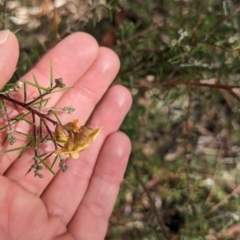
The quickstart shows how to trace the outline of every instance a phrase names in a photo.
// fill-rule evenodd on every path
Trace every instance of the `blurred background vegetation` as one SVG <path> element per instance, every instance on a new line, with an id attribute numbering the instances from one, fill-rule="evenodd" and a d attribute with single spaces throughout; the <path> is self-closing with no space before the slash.
<path id="1" fill-rule="evenodd" d="M 109 229 L 106 239 L 112 240 L 126 240 L 139 239 L 148 240 L 169 239 L 173 240 L 182 239 L 240 239 L 240 186 L 240 121 L 239 117 L 240 105 L 240 0 L 137 0 L 133 1 L 115 0 L 110 1 L 68 0 L 0 0 L 0 29 L 8 28 L 17 34 L 20 44 L 20 57 L 17 69 L 11 81 L 15 81 L 35 64 L 44 53 L 55 45 L 63 38 L 76 31 L 86 31 L 97 39 L 100 45 L 110 47 L 118 54 L 121 61 L 121 69 L 114 83 L 124 84 L 131 92 L 133 97 L 133 106 L 121 128 L 131 139 L 133 148 L 128 167 L 114 211 L 110 219 Z"/>

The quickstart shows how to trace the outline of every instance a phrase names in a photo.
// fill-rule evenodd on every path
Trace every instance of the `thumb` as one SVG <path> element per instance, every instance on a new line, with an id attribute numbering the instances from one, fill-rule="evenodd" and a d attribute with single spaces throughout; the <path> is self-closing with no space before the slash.
<path id="1" fill-rule="evenodd" d="M 8 30 L 3 30 L 1 31 L 0 32 L 0 89 L 3 87 L 12 76 L 15 70 L 19 55 L 19 48 L 18 41 L 14 34 Z"/>

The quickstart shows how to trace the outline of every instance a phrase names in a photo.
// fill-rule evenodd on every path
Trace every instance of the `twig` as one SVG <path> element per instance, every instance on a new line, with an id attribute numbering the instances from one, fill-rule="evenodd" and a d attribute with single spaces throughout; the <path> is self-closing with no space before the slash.
<path id="1" fill-rule="evenodd" d="M 215 165 L 214 169 L 213 178 L 212 176 L 213 182 L 216 182 L 218 171 L 220 169 L 218 169 L 221 157 L 221 151 L 223 147 L 221 146 L 223 145 L 222 142 L 220 143 L 220 147 L 219 147 L 217 156 Z M 212 184 L 210 191 L 205 201 L 206 202 L 210 202 L 212 200 L 214 189 L 216 185 L 214 184 Z M 219 140 L 221 141 L 221 139 Z"/>
<path id="2" fill-rule="evenodd" d="M 225 90 L 231 95 L 238 101 L 240 102 L 240 96 L 239 96 L 232 90 L 235 89 L 239 89 L 240 87 L 240 85 L 230 85 L 222 84 L 216 83 L 218 84 L 213 84 L 203 83 L 195 81 L 191 81 L 173 80 L 169 80 L 171 81 L 166 81 L 154 83 L 149 83 L 147 82 L 139 84 L 134 84 L 129 87 L 136 88 L 148 88 L 150 89 L 154 87 L 165 86 L 187 85 L 194 86 L 206 87 L 215 89 L 224 90 Z"/>
<path id="3" fill-rule="evenodd" d="M 57 122 L 50 118 L 46 116 L 46 114 L 41 113 L 36 110 L 28 105 L 29 104 L 18 101 L 17 100 L 10 97 L 2 94 L 1 92 L 0 94 L 0 99 L 4 99 L 15 104 L 20 106 L 37 115 L 41 118 L 44 118 L 51 122 L 54 126 L 55 124 L 56 126 Z"/>
<path id="4" fill-rule="evenodd" d="M 192 96 L 192 88 L 193 87 L 189 86 L 189 94 L 188 105 L 186 114 L 185 127 L 184 147 L 185 153 L 184 152 L 185 163 L 185 171 L 186 181 L 186 185 L 188 196 L 188 200 L 192 209 L 193 212 L 196 216 L 197 212 L 195 208 L 194 209 L 194 204 L 191 197 L 191 194 L 189 180 L 189 160 L 187 156 L 188 152 L 188 145 L 189 127 L 189 121 L 191 108 Z"/>
<path id="5" fill-rule="evenodd" d="M 26 102 L 26 106 L 30 106 L 32 104 L 36 102 L 42 98 L 46 96 L 52 92 L 52 91 L 58 87 L 57 83 L 55 86 L 53 86 L 51 90 L 47 91 L 44 93 L 38 96 L 38 97 L 27 103 Z"/>
<path id="6" fill-rule="evenodd" d="M 230 13 L 224 17 L 209 31 L 208 32 L 206 35 L 199 44 L 200 45 L 207 41 L 211 35 L 213 35 L 219 28 L 224 22 L 232 16 L 233 16 L 240 11 L 240 5 L 238 5 L 240 4 L 236 5 Z"/>
<path id="7" fill-rule="evenodd" d="M 31 167 L 27 173 L 31 171 L 33 168 L 34 170 L 34 176 L 38 176 L 39 178 L 43 178 L 43 175 L 39 173 L 39 170 L 42 170 L 42 166 L 39 165 L 39 163 L 40 163 L 38 154 L 37 149 L 38 146 L 37 141 L 37 136 L 36 123 L 35 114 L 32 112 L 33 131 L 34 143 L 34 158 L 33 156 L 34 163 Z"/>
<path id="8" fill-rule="evenodd" d="M 46 122 L 43 118 L 42 121 L 44 125 L 48 132 L 48 133 L 53 140 L 54 138 L 54 137 L 51 131 L 46 123 Z M 57 145 L 56 141 L 53 141 L 55 148 L 56 149 L 57 149 Z"/>
<path id="9" fill-rule="evenodd" d="M 152 25 L 154 26 L 151 26 L 148 28 L 130 37 L 129 38 L 122 41 L 114 47 L 115 50 L 120 46 L 132 41 L 140 36 L 141 36 L 153 30 L 155 30 L 160 27 L 156 25 Z"/>
<path id="10" fill-rule="evenodd" d="M 7 20 L 7 1 L 9 0 L 4 0 L 3 6 L 4 12 L 3 10 L 4 18 L 3 25 L 3 29 L 6 29 L 7 28 L 6 24 Z"/>
<path id="11" fill-rule="evenodd" d="M 240 85 L 234 85 L 218 84 L 212 84 L 204 83 L 196 81 L 192 81 L 174 80 L 166 80 L 168 81 L 164 81 L 155 83 L 149 83 L 147 82 L 143 84 L 135 84 L 131 85 L 131 87 L 136 88 L 150 88 L 160 86 L 167 86 L 184 85 L 189 85 L 196 86 L 213 88 L 226 90 L 230 90 L 236 88 L 240 88 Z"/>
<path id="12" fill-rule="evenodd" d="M 165 236 L 167 240 L 171 240 L 171 238 L 169 234 L 166 226 L 163 220 L 161 215 L 160 214 L 158 209 L 157 209 L 155 204 L 148 189 L 146 187 L 142 181 L 139 175 L 139 173 L 137 169 L 138 168 L 134 168 L 136 175 L 137 178 L 139 182 L 143 188 L 147 195 L 149 199 L 152 209 L 154 212 L 156 216 L 157 220 L 159 224 L 162 229 L 163 233 Z"/>
<path id="13" fill-rule="evenodd" d="M 32 115 L 33 129 L 34 143 L 34 149 L 35 157 L 38 157 L 37 152 L 37 138 L 36 123 L 35 115 L 32 111 Z"/>
<path id="14" fill-rule="evenodd" d="M 223 205 L 231 198 L 235 195 L 238 194 L 240 194 L 240 186 L 237 187 L 229 194 L 222 200 L 217 204 L 211 208 L 208 212 L 203 215 L 205 217 L 206 217 L 217 210 L 217 209 Z"/>
<path id="15" fill-rule="evenodd" d="M 7 119 L 7 122 L 9 130 L 7 132 L 7 139 L 10 143 L 10 145 L 13 145 L 16 141 L 16 139 L 13 134 L 13 130 L 11 120 L 8 114 L 6 104 L 5 106 L 5 101 L 3 100 L 1 100 L 3 105 L 3 110 L 4 108 L 5 115 Z"/>

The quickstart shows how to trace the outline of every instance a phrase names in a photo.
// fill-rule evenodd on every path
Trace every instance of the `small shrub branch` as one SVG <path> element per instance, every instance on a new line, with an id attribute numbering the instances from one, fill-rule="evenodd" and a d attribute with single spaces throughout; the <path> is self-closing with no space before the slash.
<path id="1" fill-rule="evenodd" d="M 40 165 L 42 164 L 48 168 L 52 172 L 53 165 L 49 168 L 45 162 L 45 160 L 52 155 L 52 153 L 48 154 L 46 158 L 42 159 L 42 157 L 38 155 L 38 147 L 47 139 L 52 141 L 54 146 L 55 151 L 56 150 L 63 145 L 57 142 L 54 135 L 50 129 L 47 122 L 51 122 L 55 127 L 58 123 L 58 121 L 54 120 L 47 115 L 57 110 L 52 108 L 48 108 L 48 114 L 41 113 L 43 103 L 48 103 L 45 99 L 46 96 L 57 91 L 56 89 L 59 88 L 63 89 L 63 91 L 69 88 L 64 89 L 65 85 L 61 79 L 55 79 L 55 85 L 51 84 L 50 88 L 44 88 L 39 85 L 35 76 L 34 77 L 35 84 L 26 81 L 24 84 L 24 103 L 11 97 L 11 91 L 17 91 L 22 85 L 21 81 L 13 85 L 11 84 L 4 86 L 0 93 L 1 108 L 3 109 L 3 114 L 1 117 L 5 116 L 7 124 L 6 127 L 2 127 L 2 130 L 7 128 L 7 135 L 6 140 L 12 145 L 16 142 L 16 138 L 14 136 L 14 132 L 18 132 L 20 134 L 27 137 L 30 137 L 30 139 L 24 147 L 13 149 L 7 150 L 7 152 L 22 149 L 19 158 L 25 151 L 25 150 L 32 146 L 33 147 L 34 155 L 33 159 L 34 163 L 30 168 L 28 172 L 34 169 L 34 175 L 41 178 L 44 176 L 38 172 L 43 169 Z M 31 119 L 30 122 L 27 118 L 29 114 L 25 113 L 11 119 L 8 113 L 8 109 L 10 106 L 6 103 L 12 103 L 16 108 L 21 107 L 28 111 L 31 115 Z M 28 123 L 32 128 L 32 136 L 31 134 L 15 131 L 13 130 L 13 125 L 22 120 Z M 26 102 L 27 96 L 27 85 L 30 85 L 38 89 L 39 95 L 34 99 L 32 101 Z M 55 157 L 54 164 L 57 158 L 61 159 L 59 165 L 62 170 L 66 171 L 67 167 L 64 159 L 59 155 Z M 71 107 L 66 107 L 61 110 L 68 113 L 72 113 L 75 109 Z M 40 120 L 40 125 L 38 132 L 37 127 L 36 115 Z M 44 126 L 47 132 L 47 136 L 43 137 L 43 128 Z"/>

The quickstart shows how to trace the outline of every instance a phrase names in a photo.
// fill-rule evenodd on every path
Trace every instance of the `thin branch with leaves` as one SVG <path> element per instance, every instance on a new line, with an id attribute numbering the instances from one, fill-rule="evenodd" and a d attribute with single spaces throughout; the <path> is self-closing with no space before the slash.
<path id="1" fill-rule="evenodd" d="M 35 175 L 42 179 L 43 175 L 39 172 L 45 167 L 53 174 L 55 175 L 53 168 L 58 158 L 59 160 L 59 167 L 64 173 L 67 169 L 66 159 L 70 157 L 78 158 L 78 152 L 82 151 L 88 148 L 90 143 L 95 140 L 100 131 L 101 128 L 96 129 L 92 129 L 85 126 L 78 126 L 78 120 L 76 119 L 66 124 L 62 124 L 58 115 L 58 111 L 70 114 L 76 109 L 70 106 L 66 106 L 63 108 L 55 108 L 47 107 L 49 95 L 62 91 L 67 91 L 73 87 L 66 87 L 62 79 L 58 78 L 53 81 L 52 66 L 51 64 L 50 86 L 46 88 L 41 86 L 38 82 L 37 77 L 33 75 L 34 83 L 27 81 L 23 82 L 18 82 L 14 84 L 6 84 L 0 92 L 0 108 L 2 112 L 1 116 L 6 124 L 0 128 L 1 131 L 6 131 L 6 137 L 3 143 L 5 145 L 7 141 L 11 146 L 17 141 L 16 134 L 21 135 L 27 138 L 27 143 L 23 146 L 9 149 L 4 152 L 20 151 L 18 158 L 22 156 L 25 151 L 30 148 L 33 148 L 33 162 L 26 174 L 33 170 Z M 28 132 L 20 132 L 15 129 L 15 125 L 22 121 L 26 122 L 29 125 L 31 130 Z M 28 100 L 28 85 L 36 88 L 38 92 L 38 96 L 31 100 Z M 45 141 L 52 143 L 53 151 L 44 153 L 39 150 Z M 18 100 L 12 96 L 12 92 L 18 91 L 24 85 L 23 92 L 24 97 L 23 101 Z M 12 107 L 22 113 L 15 116 L 10 116 L 9 110 Z M 55 155 L 55 157 L 51 164 L 47 164 L 47 159 Z M 53 125 L 55 128 L 55 132 L 51 131 Z M 56 119 L 51 118 L 50 115 L 53 115 Z"/>

